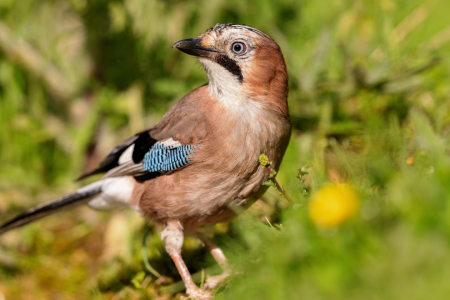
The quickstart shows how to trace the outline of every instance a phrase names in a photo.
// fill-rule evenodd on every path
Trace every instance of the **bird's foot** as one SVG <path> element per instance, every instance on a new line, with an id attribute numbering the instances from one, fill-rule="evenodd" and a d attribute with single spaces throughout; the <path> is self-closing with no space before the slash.
<path id="1" fill-rule="evenodd" d="M 213 298 L 210 292 L 202 290 L 196 286 L 187 289 L 186 292 L 189 298 L 187 299 L 198 300 L 208 300 L 213 299 Z"/>
<path id="2" fill-rule="evenodd" d="M 218 275 L 212 276 L 208 276 L 205 281 L 203 288 L 205 290 L 210 290 L 214 289 L 224 282 L 230 275 L 231 274 L 227 271 L 222 272 L 224 273 Z"/>

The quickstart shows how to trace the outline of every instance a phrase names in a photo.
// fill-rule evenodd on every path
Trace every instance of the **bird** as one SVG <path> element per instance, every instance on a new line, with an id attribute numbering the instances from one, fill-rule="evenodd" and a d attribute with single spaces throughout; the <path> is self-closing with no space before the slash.
<path id="1" fill-rule="evenodd" d="M 209 82 L 190 92 L 172 106 L 157 124 L 147 128 L 122 142 L 111 150 L 97 168 L 80 176 L 80 180 L 95 174 L 105 173 L 101 179 L 78 189 L 74 192 L 26 211 L 0 227 L 0 234 L 57 212 L 85 204 L 96 210 L 109 210 L 119 207 L 130 207 L 148 220 L 164 226 L 161 238 L 185 285 L 187 295 L 194 299 L 211 299 L 211 292 L 196 286 L 181 255 L 181 250 L 185 235 L 197 237 L 207 248 L 220 266 L 227 269 L 227 259 L 221 249 L 212 241 L 208 232 L 215 224 L 229 221 L 249 207 L 264 194 L 268 187 L 262 184 L 270 177 L 267 171 L 259 162 L 259 156 L 264 153 L 271 162 L 271 168 L 277 171 L 289 143 L 292 129 L 287 99 L 288 95 L 288 77 L 285 60 L 280 47 L 272 37 L 258 29 L 247 25 L 219 23 L 196 37 L 178 41 L 172 47 L 196 58 L 205 70 Z"/>

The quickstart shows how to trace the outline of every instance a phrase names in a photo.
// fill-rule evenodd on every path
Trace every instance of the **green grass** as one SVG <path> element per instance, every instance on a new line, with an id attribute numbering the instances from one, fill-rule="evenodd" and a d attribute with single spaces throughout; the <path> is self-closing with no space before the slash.
<path id="1" fill-rule="evenodd" d="M 34 205 L 55 198 L 80 186 L 72 180 L 85 170 L 93 168 L 112 146 L 136 132 L 157 122 L 168 108 L 190 90 L 205 83 L 207 79 L 200 65 L 192 58 L 170 48 L 174 41 L 196 36 L 219 22 L 243 23 L 262 29 L 279 42 L 285 56 L 290 78 L 289 102 L 294 131 L 277 179 L 296 205 L 288 209 L 273 188 L 246 213 L 229 224 L 217 226 L 215 241 L 222 246 L 237 273 L 217 293 L 217 299 L 445 299 L 449 293 L 450 231 L 450 71 L 450 27 L 448 21 L 449 2 L 445 0 L 277 1 L 158 1 L 2 0 L 0 6 L 0 209 L 2 221 Z M 6 234 L 0 238 L 0 298 L 13 299 L 177 299 L 182 293 L 176 284 L 180 278 L 154 227 L 131 212 L 100 213 L 81 208 L 72 212 L 60 214 Z M 308 212 L 308 196 L 302 191 L 307 187 L 313 193 L 330 182 L 349 182 L 362 200 L 358 214 L 334 230 L 322 230 L 313 223 Z M 202 268 L 215 273 L 213 259 L 198 241 L 187 239 L 183 251 L 189 268 L 200 280 Z M 163 276 L 157 279 L 145 266 L 142 259 L 142 240 L 150 225 L 147 252 L 151 266 Z M 299 168 L 311 165 L 304 185 L 296 178 Z"/>

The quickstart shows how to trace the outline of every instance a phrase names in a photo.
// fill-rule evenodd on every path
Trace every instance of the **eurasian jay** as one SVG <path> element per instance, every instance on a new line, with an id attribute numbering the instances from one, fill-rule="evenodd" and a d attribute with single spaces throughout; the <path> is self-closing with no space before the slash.
<path id="1" fill-rule="evenodd" d="M 166 225 L 161 237 L 185 284 L 187 295 L 197 299 L 210 299 L 210 294 L 196 286 L 181 256 L 181 249 L 185 233 L 197 236 L 206 246 L 219 264 L 223 266 L 227 262 L 223 253 L 207 236 L 201 228 L 221 222 L 227 222 L 255 202 L 268 188 L 262 183 L 268 179 L 267 170 L 260 165 L 258 157 L 264 153 L 272 163 L 271 168 L 278 170 L 291 135 L 291 123 L 287 105 L 288 79 L 285 62 L 279 46 L 270 36 L 253 27 L 233 24 L 219 24 L 197 37 L 176 42 L 172 47 L 196 57 L 207 73 L 210 82 L 190 92 L 172 107 L 157 124 L 144 130 L 124 141 L 111 150 L 98 168 L 81 176 L 80 179 L 96 174 L 106 172 L 102 179 L 79 189 L 75 192 L 31 209 L 0 227 L 0 233 L 26 224 L 53 213 L 85 203 L 95 209 L 106 210 L 121 206 L 129 206 L 151 221 Z"/>

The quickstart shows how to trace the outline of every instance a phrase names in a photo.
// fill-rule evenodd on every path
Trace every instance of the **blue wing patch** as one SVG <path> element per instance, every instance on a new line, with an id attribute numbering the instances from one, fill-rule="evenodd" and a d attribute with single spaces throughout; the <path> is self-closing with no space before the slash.
<path id="1" fill-rule="evenodd" d="M 180 145 L 178 142 L 178 145 L 166 145 L 162 142 L 158 142 L 145 154 L 143 161 L 143 170 L 150 172 L 167 172 L 176 169 L 185 165 L 190 161 L 188 156 L 193 152 L 195 146 L 189 145 Z"/>

